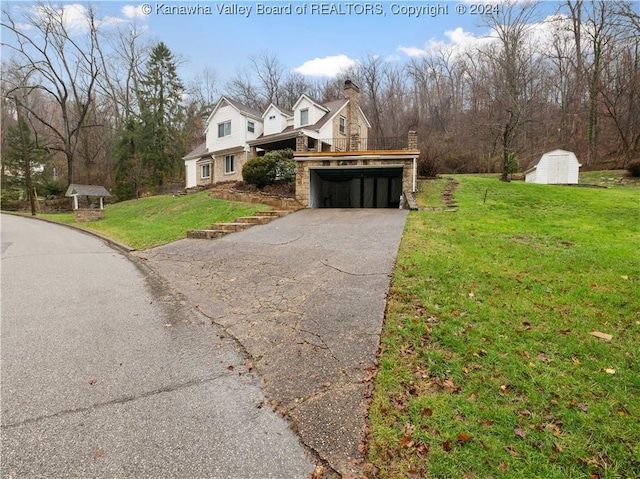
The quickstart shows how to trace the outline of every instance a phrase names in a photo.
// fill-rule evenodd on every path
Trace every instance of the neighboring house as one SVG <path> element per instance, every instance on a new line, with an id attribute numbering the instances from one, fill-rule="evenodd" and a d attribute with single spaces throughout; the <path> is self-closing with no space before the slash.
<path id="1" fill-rule="evenodd" d="M 186 188 L 202 185 L 207 185 L 227 181 L 242 180 L 242 167 L 247 160 L 252 157 L 248 143 L 262 134 L 262 113 L 244 105 L 234 100 L 223 96 L 218 102 L 207 119 L 206 136 L 206 141 L 184 157 L 186 172 Z"/>
<path id="2" fill-rule="evenodd" d="M 578 179 L 579 169 L 582 165 L 578 161 L 576 155 L 572 152 L 559 149 L 544 153 L 538 162 L 530 166 L 525 172 L 525 182 L 543 184 L 578 184 Z"/>

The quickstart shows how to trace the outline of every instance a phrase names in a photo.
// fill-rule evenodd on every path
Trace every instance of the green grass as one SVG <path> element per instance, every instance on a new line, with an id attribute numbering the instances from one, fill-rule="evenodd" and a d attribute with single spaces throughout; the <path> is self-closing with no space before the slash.
<path id="1" fill-rule="evenodd" d="M 136 249 L 148 248 L 184 238 L 187 230 L 208 228 L 212 224 L 218 222 L 229 222 L 239 217 L 253 214 L 258 211 L 271 209 L 267 206 L 259 204 L 232 202 L 211 198 L 207 191 L 182 197 L 164 196 L 156 196 L 121 202 L 106 206 L 105 218 L 99 221 L 79 223 L 75 221 L 72 213 L 56 214 L 37 214 L 41 217 L 76 226 L 99 233 Z"/>
<path id="2" fill-rule="evenodd" d="M 640 259 L 639 255 L 640 189 L 633 185 L 601 189 L 526 184 L 522 182 L 502 183 L 493 178 L 457 176 L 461 183 L 454 195 L 460 206 L 457 213 L 412 212 L 407 222 L 394 277 L 382 339 L 379 369 L 370 411 L 369 461 L 378 468 L 377 478 L 427 477 L 432 478 L 640 478 Z M 613 335 L 611 343 L 588 334 L 595 331 Z M 429 187 L 436 197 L 442 189 L 436 184 Z"/>

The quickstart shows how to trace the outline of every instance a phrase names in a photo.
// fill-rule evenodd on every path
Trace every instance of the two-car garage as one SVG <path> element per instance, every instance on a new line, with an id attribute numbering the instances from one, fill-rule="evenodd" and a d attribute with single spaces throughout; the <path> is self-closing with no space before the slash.
<path id="1" fill-rule="evenodd" d="M 314 208 L 399 208 L 403 191 L 403 165 L 388 166 L 362 167 L 362 166 L 334 168 L 328 167 L 309 168 L 309 207 Z"/>
<path id="2" fill-rule="evenodd" d="M 296 153 L 296 199 L 305 206 L 312 208 L 397 208 L 401 205 L 404 192 L 415 192 L 417 151 L 409 150 L 375 154 L 364 152 L 334 152 L 330 153 L 312 152 Z"/>

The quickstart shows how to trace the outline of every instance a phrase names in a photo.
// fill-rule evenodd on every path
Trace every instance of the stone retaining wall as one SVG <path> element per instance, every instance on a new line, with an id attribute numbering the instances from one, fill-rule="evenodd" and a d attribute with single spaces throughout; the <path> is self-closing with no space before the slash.
<path id="1" fill-rule="evenodd" d="M 289 198 L 265 194 L 263 193 L 239 191 L 232 189 L 212 189 L 209 196 L 219 199 L 230 201 L 235 201 L 253 203 L 259 203 L 267 205 L 277 209 L 290 210 L 298 210 L 305 207 L 300 202 L 293 198 Z"/>
<path id="2" fill-rule="evenodd" d="M 74 217 L 76 222 L 85 222 L 96 221 L 105 218 L 105 210 L 101 209 L 75 209 L 74 212 Z"/>

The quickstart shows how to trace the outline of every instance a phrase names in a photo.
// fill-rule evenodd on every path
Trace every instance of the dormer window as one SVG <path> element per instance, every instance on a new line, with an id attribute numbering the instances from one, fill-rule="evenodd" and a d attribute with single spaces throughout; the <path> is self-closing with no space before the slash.
<path id="1" fill-rule="evenodd" d="M 218 136 L 219 138 L 230 135 L 231 133 L 231 121 L 226 121 L 226 122 L 218 124 Z"/>
<path id="2" fill-rule="evenodd" d="M 303 126 L 308 124 L 309 122 L 309 110 L 310 109 L 307 108 L 300 110 L 300 125 Z"/>

